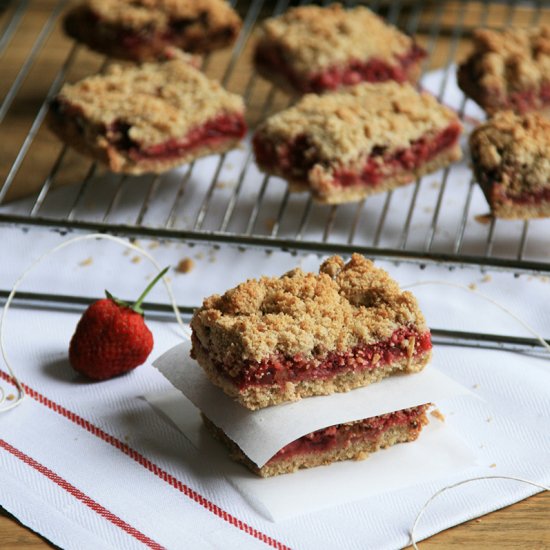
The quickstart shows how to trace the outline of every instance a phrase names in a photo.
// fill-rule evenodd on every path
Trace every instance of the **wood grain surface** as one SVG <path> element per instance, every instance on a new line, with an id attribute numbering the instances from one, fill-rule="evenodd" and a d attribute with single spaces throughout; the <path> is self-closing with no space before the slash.
<path id="1" fill-rule="evenodd" d="M 440 533 L 421 543 L 422 548 L 449 548 L 457 546 L 480 549 L 509 548 L 550 549 L 550 493 L 541 493 L 521 502 Z M 425 2 L 418 21 L 418 41 L 429 46 L 432 21 L 437 17 L 440 24 L 439 33 L 428 69 L 437 68 L 463 57 L 469 46 L 469 31 L 485 21 L 492 26 L 501 26 L 507 23 L 526 25 L 536 19 L 549 21 L 548 11 L 541 14 L 517 5 L 514 9 L 500 5 L 488 5 L 484 2 Z M 0 128 L 0 182 L 4 181 L 46 95 L 52 80 L 72 48 L 72 44 L 62 33 L 59 22 L 55 22 Z M 1 59 L 0 98 L 4 96 L 31 50 L 32 46 L 57 2 L 51 0 L 31 1 L 31 7 L 26 13 Z M 49 172 L 61 146 L 45 128 L 40 127 L 27 156 L 21 166 L 10 190 L 9 199 L 27 195 L 39 189 Z M 0 546 L 1 550 L 52 548 L 51 544 L 22 525 L 12 516 L 0 508 Z M 65 77 L 71 82 L 99 70 L 104 58 L 79 47 L 75 59 Z M 57 186 L 84 177 L 89 165 L 83 158 L 75 154 L 69 154 L 53 186 Z M 250 63 L 251 43 L 245 49 L 227 85 L 233 91 L 242 93 L 251 68 Z M 254 99 L 266 97 L 267 84 L 260 81 L 248 107 L 248 119 L 253 125 L 258 117 L 261 102 Z M 219 52 L 213 55 L 208 67 L 208 75 L 220 78 L 227 64 L 230 52 Z M 13 2 L 5 8 L 6 2 L 0 2 L 0 30 L 4 26 L 17 2 Z M 457 21 L 463 21 L 463 30 L 459 41 L 453 41 L 453 28 Z M 407 21 L 409 2 L 403 2 L 399 21 Z M 288 101 L 281 93 L 272 106 L 275 110 Z"/>

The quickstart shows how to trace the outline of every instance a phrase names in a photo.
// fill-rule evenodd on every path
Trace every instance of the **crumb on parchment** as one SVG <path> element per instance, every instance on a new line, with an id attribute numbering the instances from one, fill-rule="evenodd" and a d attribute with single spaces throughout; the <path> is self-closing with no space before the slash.
<path id="1" fill-rule="evenodd" d="M 433 409 L 430 413 L 430 415 L 442 422 L 445 422 L 445 417 L 442 412 L 438 409 Z"/>
<path id="2" fill-rule="evenodd" d="M 179 262 L 175 270 L 178 273 L 184 274 L 188 273 L 193 270 L 194 266 L 195 268 L 195 263 L 192 258 L 186 257 Z"/>
<path id="3" fill-rule="evenodd" d="M 488 225 L 492 220 L 492 216 L 490 213 L 486 213 L 488 214 L 476 215 L 474 219 L 479 223 L 483 225 Z"/>

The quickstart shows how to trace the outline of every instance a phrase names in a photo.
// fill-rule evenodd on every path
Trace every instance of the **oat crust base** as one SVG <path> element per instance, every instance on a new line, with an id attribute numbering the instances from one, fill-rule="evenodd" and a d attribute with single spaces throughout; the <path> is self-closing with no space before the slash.
<path id="1" fill-rule="evenodd" d="M 502 219 L 513 220 L 524 220 L 550 217 L 550 201 L 542 201 L 537 204 L 518 204 L 511 201 L 502 200 L 500 201 L 493 201 L 491 205 L 491 212 L 494 217 Z M 485 189 L 481 187 L 488 201 L 490 200 Z"/>

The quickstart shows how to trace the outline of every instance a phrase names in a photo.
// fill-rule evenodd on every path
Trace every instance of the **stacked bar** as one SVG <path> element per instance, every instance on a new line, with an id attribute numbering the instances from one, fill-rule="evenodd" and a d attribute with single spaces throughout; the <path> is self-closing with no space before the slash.
<path id="1" fill-rule="evenodd" d="M 431 355 L 430 332 L 412 294 L 401 290 L 388 274 L 360 255 L 355 254 L 347 264 L 337 255 L 325 261 L 316 275 L 296 269 L 280 277 L 250 280 L 221 295 L 208 297 L 192 318 L 192 355 L 204 370 L 210 380 L 248 409 L 255 410 L 315 395 L 327 395 L 366 386 L 396 374 L 419 372 L 428 362 Z M 208 429 L 229 447 L 231 456 L 262 476 L 271 476 L 341 460 L 365 458 L 369 453 L 397 443 L 415 440 L 426 423 L 427 404 L 383 415 L 328 427 L 308 434 L 285 446 L 260 469 L 208 418 L 204 419 Z"/>

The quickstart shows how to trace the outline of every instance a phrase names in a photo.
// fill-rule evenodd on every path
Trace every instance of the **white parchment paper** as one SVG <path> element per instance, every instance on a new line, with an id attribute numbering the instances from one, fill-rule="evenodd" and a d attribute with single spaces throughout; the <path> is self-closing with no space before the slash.
<path id="1" fill-rule="evenodd" d="M 437 403 L 454 396 L 472 393 L 429 365 L 419 374 L 392 376 L 378 383 L 348 392 L 308 398 L 295 402 L 250 412 L 211 383 L 203 371 L 189 355 L 191 342 L 185 342 L 173 348 L 157 359 L 154 363 L 161 373 L 199 409 L 234 441 L 254 463 L 261 467 L 284 446 L 304 435 L 331 425 L 363 419 L 430 402 Z"/>

